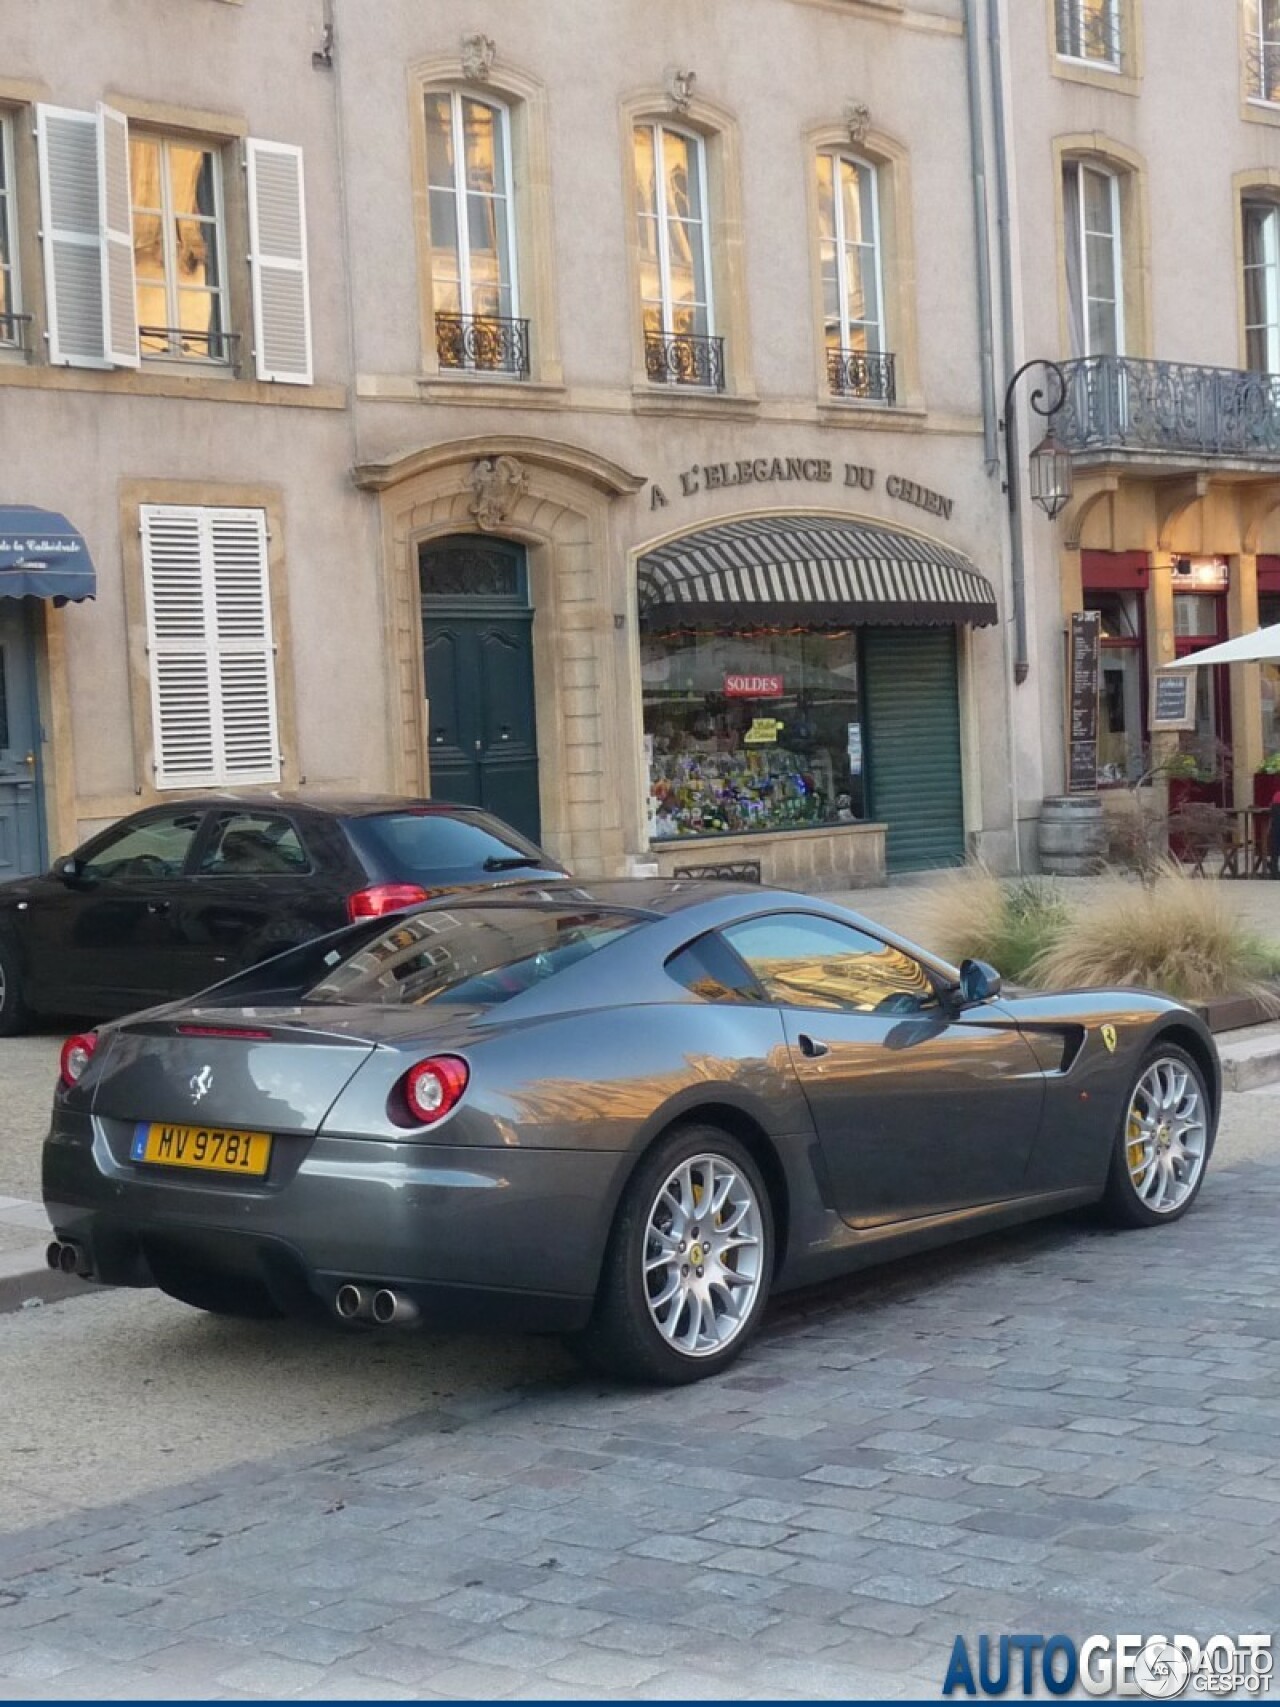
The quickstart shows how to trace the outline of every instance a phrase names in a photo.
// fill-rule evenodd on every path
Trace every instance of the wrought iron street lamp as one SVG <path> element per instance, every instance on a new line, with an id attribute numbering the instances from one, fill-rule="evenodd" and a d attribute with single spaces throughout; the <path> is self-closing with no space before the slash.
<path id="1" fill-rule="evenodd" d="M 1062 511 L 1073 494 L 1072 456 L 1054 435 L 1051 422 L 1066 402 L 1067 382 L 1063 369 L 1055 362 L 1038 359 L 1025 363 L 1012 377 L 1006 390 L 1003 421 L 1006 456 L 1006 486 L 1011 514 L 1016 515 L 1019 508 L 1019 478 L 1015 465 L 1017 449 L 1017 427 L 1014 400 L 1016 386 L 1026 374 L 1035 369 L 1043 369 L 1053 387 L 1053 402 L 1046 402 L 1046 389 L 1040 385 L 1031 391 L 1028 401 L 1032 410 L 1050 423 L 1048 431 L 1029 456 L 1029 486 L 1032 497 L 1052 520 Z"/>

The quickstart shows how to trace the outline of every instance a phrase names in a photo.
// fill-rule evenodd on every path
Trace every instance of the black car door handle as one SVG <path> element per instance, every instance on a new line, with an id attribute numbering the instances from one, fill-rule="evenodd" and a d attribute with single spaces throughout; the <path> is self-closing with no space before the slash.
<path id="1" fill-rule="evenodd" d="M 166 913 L 170 910 L 171 904 L 168 900 L 154 900 L 146 902 L 146 910 L 151 914 L 161 914 Z"/>
<path id="2" fill-rule="evenodd" d="M 819 1058 L 830 1054 L 830 1046 L 805 1033 L 799 1033 L 797 1040 L 801 1053 L 808 1058 Z"/>

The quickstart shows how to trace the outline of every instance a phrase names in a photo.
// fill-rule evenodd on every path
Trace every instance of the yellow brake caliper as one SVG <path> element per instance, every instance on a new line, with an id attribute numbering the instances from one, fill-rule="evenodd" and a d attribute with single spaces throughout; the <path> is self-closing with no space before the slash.
<path id="1" fill-rule="evenodd" d="M 1135 1175 L 1140 1171 L 1143 1161 L 1143 1147 L 1141 1141 L 1141 1123 L 1136 1114 L 1131 1110 L 1128 1128 L 1128 1161 L 1131 1173 Z"/>

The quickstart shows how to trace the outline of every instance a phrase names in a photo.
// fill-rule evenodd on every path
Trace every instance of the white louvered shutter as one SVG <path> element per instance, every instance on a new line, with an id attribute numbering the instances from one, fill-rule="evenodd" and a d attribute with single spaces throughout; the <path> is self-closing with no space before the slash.
<path id="1" fill-rule="evenodd" d="M 111 366 L 104 337 L 104 262 L 100 215 L 98 152 L 99 128 L 96 115 L 41 104 L 35 109 L 50 363 L 95 368 Z"/>
<path id="2" fill-rule="evenodd" d="M 141 512 L 157 787 L 163 789 L 279 781 L 280 771 L 265 515 L 261 510 L 146 506 Z"/>
<path id="3" fill-rule="evenodd" d="M 229 783 L 274 782 L 280 779 L 273 637 L 271 623 L 265 513 L 260 510 L 209 509 L 204 512 L 209 542 L 218 670 L 216 683 L 219 706 L 223 780 Z"/>
<path id="4" fill-rule="evenodd" d="M 291 145 L 248 139 L 246 143 L 249 227 L 256 374 L 259 379 L 298 384 L 312 384 L 312 355 L 302 150 Z"/>
<path id="5" fill-rule="evenodd" d="M 115 365 L 140 367 L 132 226 L 128 121 L 124 115 L 100 103 L 97 109 L 98 149 L 99 223 L 102 236 L 103 324 L 106 357 Z"/>

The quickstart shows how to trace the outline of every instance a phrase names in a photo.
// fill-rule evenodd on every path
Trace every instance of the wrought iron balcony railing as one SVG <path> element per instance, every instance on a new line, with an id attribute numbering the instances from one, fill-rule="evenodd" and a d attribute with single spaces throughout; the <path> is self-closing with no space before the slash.
<path id="1" fill-rule="evenodd" d="M 836 396 L 877 402 L 892 405 L 896 403 L 896 356 L 891 353 L 878 353 L 829 349 L 827 353 L 827 374 L 830 391 Z"/>
<path id="2" fill-rule="evenodd" d="M 1111 356 L 1096 356 L 1062 363 L 1068 384 L 1062 410 L 1054 419 L 1054 430 L 1065 446 L 1075 452 L 1114 450 L 1254 459 L 1280 457 L 1280 376 L 1232 369 Z"/>
<path id="3" fill-rule="evenodd" d="M 239 334 L 213 329 L 200 330 L 192 328 L 139 325 L 138 331 L 141 354 L 145 357 L 179 360 L 198 360 L 226 364 L 234 360 Z"/>
<path id="4" fill-rule="evenodd" d="M 29 333 L 32 322 L 31 314 L 7 313 L 0 313 L 0 346 L 15 347 L 29 355 Z"/>
<path id="5" fill-rule="evenodd" d="M 722 337 L 690 334 L 673 334 L 645 331 L 645 360 L 647 377 L 652 383 L 691 386 L 722 392 L 725 388 L 724 341 Z"/>
<path id="6" fill-rule="evenodd" d="M 435 319 L 437 358 L 441 369 L 500 373 L 522 380 L 530 375 L 529 320 L 437 312 Z"/>

